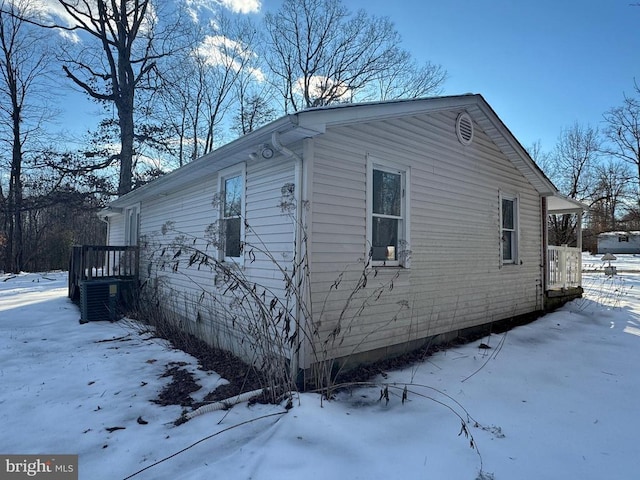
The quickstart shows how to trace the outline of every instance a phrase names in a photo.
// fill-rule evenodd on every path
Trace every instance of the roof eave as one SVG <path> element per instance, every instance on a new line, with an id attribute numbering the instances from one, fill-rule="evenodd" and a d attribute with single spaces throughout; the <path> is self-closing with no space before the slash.
<path id="1" fill-rule="evenodd" d="M 477 95 L 478 102 L 477 106 L 484 114 L 485 121 L 475 119 L 483 129 L 500 149 L 511 161 L 514 165 L 529 181 L 534 186 L 541 196 L 553 196 L 558 194 L 558 190 L 553 183 L 544 173 L 531 157 L 527 151 L 508 128 L 500 119 L 492 108 L 481 95 Z"/>
<path id="2" fill-rule="evenodd" d="M 285 144 L 290 143 L 305 137 L 316 135 L 323 132 L 313 130 L 309 128 L 298 128 L 296 115 L 292 114 L 281 118 L 235 140 L 175 170 L 112 201 L 109 206 L 118 207 L 129 205 L 150 197 L 163 196 L 182 187 L 203 176 L 213 174 L 225 168 L 249 159 L 251 154 L 255 153 L 261 145 L 270 143 L 273 132 L 278 133 Z"/>
<path id="3" fill-rule="evenodd" d="M 401 115 L 412 115 L 457 109 L 466 110 L 512 163 L 531 183 L 541 196 L 552 196 L 558 192 L 557 188 L 538 166 L 528 153 L 480 93 L 463 95 L 435 97 L 419 99 L 406 99 L 387 102 L 373 102 L 361 104 L 350 104 L 321 107 L 299 112 L 299 125 L 311 128 L 323 128 L 361 121 L 383 120 Z"/>
<path id="4" fill-rule="evenodd" d="M 589 206 L 577 200 L 565 196 L 557 192 L 556 194 L 547 198 L 547 211 L 551 214 L 574 214 L 589 210 Z"/>
<path id="5" fill-rule="evenodd" d="M 279 119 L 229 143 L 173 172 L 172 172 L 113 201 L 111 205 L 116 207 L 128 205 L 150 196 L 162 196 L 183 186 L 196 179 L 249 159 L 251 154 L 256 152 L 260 145 L 270 143 L 272 135 L 276 132 L 284 145 L 323 133 L 328 126 L 332 126 L 362 121 L 380 120 L 401 115 L 411 115 L 456 109 L 465 109 L 505 155 L 541 195 L 549 197 L 557 194 L 558 190 L 532 159 L 527 152 L 482 96 L 478 94 L 464 94 L 466 95 L 436 97 L 430 98 L 329 106 L 297 112 Z"/>

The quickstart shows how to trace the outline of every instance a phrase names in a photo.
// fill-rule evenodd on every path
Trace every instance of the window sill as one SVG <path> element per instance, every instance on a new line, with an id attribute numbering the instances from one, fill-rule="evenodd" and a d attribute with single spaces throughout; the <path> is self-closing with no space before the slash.
<path id="1" fill-rule="evenodd" d="M 378 268 L 386 270 L 389 269 L 389 270 L 393 269 L 402 270 L 408 270 L 410 266 L 400 264 L 397 262 L 380 262 L 376 261 L 376 262 L 372 261 L 370 265 L 370 268 Z"/>
<path id="2" fill-rule="evenodd" d="M 524 263 L 521 261 L 516 261 L 512 262 L 503 262 L 501 265 L 501 267 L 513 267 L 522 265 Z"/>

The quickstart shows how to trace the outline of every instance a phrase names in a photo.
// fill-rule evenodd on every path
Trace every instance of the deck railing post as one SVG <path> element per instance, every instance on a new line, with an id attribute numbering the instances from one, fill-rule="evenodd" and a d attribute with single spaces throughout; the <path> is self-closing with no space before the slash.
<path id="1" fill-rule="evenodd" d="M 576 276 L 577 282 L 579 286 L 582 286 L 582 265 L 581 252 L 582 252 L 581 248 L 580 248 L 577 254 L 576 265 L 576 269 L 577 273 Z"/>
<path id="2" fill-rule="evenodd" d="M 139 258 L 139 250 L 137 246 L 78 245 L 72 247 L 69 268 L 69 279 L 68 283 L 69 295 L 73 297 L 77 296 L 82 281 L 113 277 L 138 280 Z"/>
<path id="3" fill-rule="evenodd" d="M 560 268 L 560 285 L 563 289 L 567 287 L 567 244 L 563 243 L 560 247 L 559 270 Z"/>

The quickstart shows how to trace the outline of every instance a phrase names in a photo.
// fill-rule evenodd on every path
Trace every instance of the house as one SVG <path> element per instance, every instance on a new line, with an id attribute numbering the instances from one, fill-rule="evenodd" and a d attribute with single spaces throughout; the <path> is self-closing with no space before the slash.
<path id="1" fill-rule="evenodd" d="M 140 245 L 140 277 L 145 289 L 186 329 L 214 345 L 225 347 L 248 359 L 282 356 L 295 371 L 306 371 L 328 359 L 344 365 L 393 356 L 432 342 L 447 340 L 502 321 L 541 312 L 554 303 L 580 294 L 581 247 L 547 246 L 547 216 L 556 213 L 581 215 L 583 205 L 562 197 L 481 95 L 467 95 L 320 107 L 287 115 L 209 154 L 112 202 L 100 215 L 108 222 L 108 245 Z M 260 343 L 265 340 L 276 349 L 267 351 Z"/>
<path id="2" fill-rule="evenodd" d="M 640 254 L 640 231 L 612 231 L 600 233 L 597 237 L 597 253 L 602 254 L 610 253 L 617 254 Z"/>

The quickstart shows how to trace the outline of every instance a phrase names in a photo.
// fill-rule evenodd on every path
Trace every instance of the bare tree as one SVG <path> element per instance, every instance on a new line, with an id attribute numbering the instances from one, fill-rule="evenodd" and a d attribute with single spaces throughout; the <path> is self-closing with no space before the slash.
<path id="1" fill-rule="evenodd" d="M 622 106 L 613 108 L 604 114 L 604 119 L 607 125 L 605 132 L 606 137 L 610 143 L 605 150 L 608 153 L 619 158 L 633 166 L 635 172 L 636 194 L 636 206 L 640 206 L 640 99 L 625 96 L 625 98 Z M 636 91 L 640 92 L 636 86 Z"/>
<path id="2" fill-rule="evenodd" d="M 234 99 L 236 111 L 231 129 L 238 134 L 243 135 L 248 133 L 276 118 L 278 113 L 274 106 L 277 102 L 278 93 L 276 89 L 266 80 L 257 55 L 250 55 L 244 69 L 240 71 L 235 86 L 235 95 Z"/>
<path id="3" fill-rule="evenodd" d="M 222 135 L 217 130 L 236 99 L 234 93 L 241 76 L 248 69 L 254 55 L 251 49 L 257 31 L 251 24 L 243 20 L 234 21 L 219 13 L 213 26 L 204 28 L 196 24 L 190 25 L 181 55 L 170 58 L 163 66 L 162 76 L 164 83 L 158 99 L 164 113 L 165 121 L 170 127 L 176 140 L 174 149 L 181 165 L 211 151 L 220 141 Z"/>
<path id="4" fill-rule="evenodd" d="M 149 86 L 156 72 L 156 62 L 170 51 L 170 38 L 178 33 L 174 24 L 162 31 L 157 21 L 168 17 L 159 13 L 153 0 L 57 0 L 65 14 L 57 14 L 58 23 L 39 24 L 40 26 L 61 30 L 74 37 L 75 41 L 64 44 L 61 57 L 65 74 L 92 99 L 100 103 L 112 105 L 116 112 L 119 131 L 119 151 L 109 156 L 105 162 L 105 166 L 119 161 L 119 176 L 118 195 L 125 194 L 132 189 L 134 146 L 137 137 L 135 125 L 136 94 L 142 89 Z"/>
<path id="5" fill-rule="evenodd" d="M 601 151 L 601 141 L 599 131 L 595 128 L 574 123 L 571 127 L 563 130 L 558 140 L 553 158 L 554 168 L 552 176 L 560 190 L 569 197 L 580 200 L 584 200 L 590 198 L 593 181 L 594 168 Z"/>
<path id="6" fill-rule="evenodd" d="M 235 118 L 235 122 L 232 129 L 241 135 L 243 135 L 251 132 L 260 126 L 276 118 L 276 112 L 267 98 L 259 93 L 250 94 L 243 84 L 238 87 L 238 104 L 239 102 L 238 112 Z"/>
<path id="7" fill-rule="evenodd" d="M 553 158 L 551 153 L 543 150 L 542 144 L 540 140 L 537 140 L 530 146 L 526 149 L 529 155 L 543 172 L 549 176 L 554 169 L 553 162 Z"/>
<path id="8" fill-rule="evenodd" d="M 590 203 L 589 216 L 591 220 L 591 228 L 596 233 L 618 229 L 618 224 L 619 216 L 625 205 L 630 193 L 630 186 L 633 176 L 628 165 L 626 163 L 609 158 L 608 162 L 598 164 L 595 168 L 595 181 L 593 195 Z"/>
<path id="9" fill-rule="evenodd" d="M 364 92 L 371 92 L 363 94 L 363 100 L 390 100 L 404 98 L 416 98 L 441 94 L 443 85 L 447 77 L 446 71 L 442 66 L 427 62 L 422 65 L 416 63 L 408 52 L 402 51 L 398 67 L 388 72 L 384 72 L 373 82 L 371 86 L 366 88 Z"/>
<path id="10" fill-rule="evenodd" d="M 4 257 L 5 269 L 16 272 L 23 268 L 23 212 L 25 163 L 27 159 L 28 143 L 33 142 L 47 114 L 51 112 L 45 100 L 45 93 L 50 64 L 46 38 L 30 24 L 21 19 L 22 15 L 31 15 L 33 12 L 27 0 L 16 2 L 7 2 L 0 0 L 0 141 L 6 145 L 10 153 L 7 197 L 4 201 L 4 235 L 5 253 Z"/>
<path id="11" fill-rule="evenodd" d="M 163 75 L 165 81 L 163 90 L 159 92 L 154 103 L 159 107 L 158 114 L 166 119 L 167 123 L 175 139 L 170 149 L 177 159 L 179 167 L 198 156 L 198 147 L 197 133 L 201 115 L 200 108 L 203 94 L 202 89 L 197 86 L 202 85 L 204 72 L 191 62 L 186 61 L 172 68 L 166 69 Z"/>
<path id="12" fill-rule="evenodd" d="M 265 61 L 272 81 L 282 96 L 285 112 L 334 103 L 352 101 L 360 96 L 370 97 L 376 88 L 381 99 L 405 95 L 422 95 L 438 91 L 446 74 L 440 67 L 417 68 L 412 62 L 410 56 L 400 47 L 401 39 L 392 22 L 387 18 L 370 17 L 363 9 L 352 15 L 340 0 L 284 0 L 279 10 L 265 15 Z"/>
<path id="13" fill-rule="evenodd" d="M 207 67 L 205 89 L 206 134 L 203 154 L 214 150 L 216 137 L 215 130 L 222 121 L 230 105 L 229 101 L 233 98 L 232 92 L 239 79 L 242 72 L 249 66 L 253 53 L 251 49 L 255 43 L 256 30 L 250 23 L 243 21 L 231 24 L 222 17 L 218 23 L 220 30 L 216 34 L 205 37 L 205 43 L 197 50 L 197 55 L 204 59 L 204 63 Z"/>
<path id="14" fill-rule="evenodd" d="M 561 192 L 571 198 L 579 200 L 587 200 L 593 196 L 594 170 L 601 148 L 601 142 L 598 130 L 591 127 L 575 123 L 570 127 L 563 130 L 558 140 L 552 160 L 551 177 Z M 572 215 L 551 215 L 549 223 L 549 231 L 550 241 L 557 245 L 574 243 L 576 236 L 576 218 Z"/>

